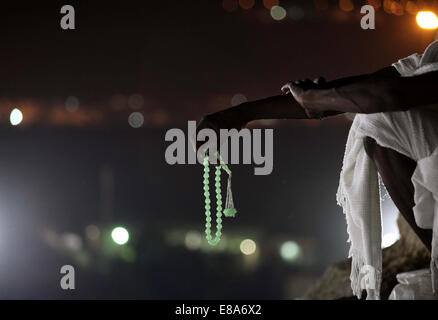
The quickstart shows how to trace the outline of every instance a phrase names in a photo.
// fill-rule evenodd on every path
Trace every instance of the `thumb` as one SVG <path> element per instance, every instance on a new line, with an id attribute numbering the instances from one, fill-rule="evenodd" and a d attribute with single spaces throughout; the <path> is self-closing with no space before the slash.
<path id="1" fill-rule="evenodd" d="M 301 95 L 302 95 L 304 91 L 302 87 L 301 86 L 294 83 L 291 83 L 289 86 L 289 92 L 293 95 L 295 99 L 300 101 L 301 99 Z"/>
<path id="2" fill-rule="evenodd" d="M 291 85 L 293 85 L 293 83 L 291 82 L 290 82 L 286 83 L 286 84 L 282 86 L 281 91 L 285 94 L 291 93 Z"/>

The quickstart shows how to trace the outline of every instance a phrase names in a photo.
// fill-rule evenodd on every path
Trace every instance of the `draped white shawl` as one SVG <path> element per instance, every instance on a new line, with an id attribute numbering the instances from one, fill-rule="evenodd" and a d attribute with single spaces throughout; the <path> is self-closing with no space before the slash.
<path id="1" fill-rule="evenodd" d="M 351 275 L 350 276 L 353 293 L 360 299 L 362 290 L 367 290 L 367 299 L 380 299 L 380 289 L 382 270 L 381 231 L 381 217 L 378 173 L 372 161 L 367 155 L 364 149 L 363 141 L 364 137 L 371 137 L 381 146 L 390 148 L 411 158 L 417 162 L 417 166 L 412 178 L 415 190 L 415 207 L 413 208 L 416 222 L 419 227 L 433 229 L 432 254 L 431 269 L 433 290 L 438 291 L 438 105 L 412 109 L 405 112 L 397 112 L 369 114 L 356 114 L 348 137 L 337 196 L 338 204 L 342 206 L 346 216 L 348 233 L 351 244 L 349 255 L 352 259 Z M 407 77 L 438 70 L 438 41 L 434 41 L 426 50 L 423 55 L 414 54 L 393 64 L 402 76 Z"/>

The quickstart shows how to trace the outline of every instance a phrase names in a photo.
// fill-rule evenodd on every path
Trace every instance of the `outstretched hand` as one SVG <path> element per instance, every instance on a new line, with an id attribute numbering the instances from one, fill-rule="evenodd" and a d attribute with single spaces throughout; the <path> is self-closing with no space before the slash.
<path id="1" fill-rule="evenodd" d="M 214 130 L 218 139 L 217 144 L 218 149 L 220 145 L 219 137 L 220 139 L 220 129 L 235 129 L 239 130 L 246 126 L 247 122 L 242 115 L 238 113 L 235 109 L 231 108 L 204 116 L 201 120 L 197 127 L 196 131 L 196 135 L 203 129 L 210 129 Z M 204 142 L 202 141 L 196 141 L 196 152 Z"/>

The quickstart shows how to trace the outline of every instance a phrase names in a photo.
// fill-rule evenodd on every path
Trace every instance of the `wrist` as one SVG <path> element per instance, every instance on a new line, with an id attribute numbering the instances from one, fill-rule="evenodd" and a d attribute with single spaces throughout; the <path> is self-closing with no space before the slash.
<path id="1" fill-rule="evenodd" d="M 321 119 L 325 117 L 325 113 L 329 112 L 333 110 L 333 106 L 337 104 L 339 96 L 334 88 L 330 88 L 328 89 L 313 89 L 309 90 L 304 94 L 300 104 L 301 104 L 309 118 L 314 119 Z"/>

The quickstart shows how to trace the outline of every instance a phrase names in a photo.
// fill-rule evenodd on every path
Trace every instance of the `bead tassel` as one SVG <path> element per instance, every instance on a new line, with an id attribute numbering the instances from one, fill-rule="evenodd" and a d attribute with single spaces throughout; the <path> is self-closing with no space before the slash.
<path id="1" fill-rule="evenodd" d="M 211 234 L 211 204 L 209 188 L 209 166 L 208 155 L 206 154 L 203 164 L 204 166 L 204 185 L 205 207 L 206 222 L 205 227 L 206 238 L 209 244 L 213 246 L 217 245 L 219 243 L 222 233 L 222 206 L 221 183 L 221 170 L 227 171 L 228 177 L 227 192 L 224 212 L 225 217 L 234 217 L 236 212 L 234 207 L 231 189 L 231 172 L 227 165 L 222 160 L 219 154 L 217 155 L 220 162 L 220 165 L 216 167 L 215 174 L 216 207 L 216 233 L 214 239 Z"/>

